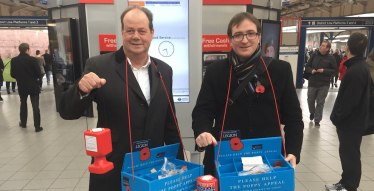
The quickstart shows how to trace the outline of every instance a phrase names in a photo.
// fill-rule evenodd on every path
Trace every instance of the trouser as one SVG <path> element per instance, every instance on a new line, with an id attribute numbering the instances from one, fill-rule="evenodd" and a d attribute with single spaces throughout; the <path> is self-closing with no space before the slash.
<path id="1" fill-rule="evenodd" d="M 30 99 L 32 104 L 33 109 L 34 125 L 35 128 L 39 128 L 41 119 L 40 119 L 39 100 L 39 94 L 33 94 L 35 95 L 30 95 Z M 20 95 L 20 99 L 21 103 L 20 108 L 20 119 L 22 124 L 25 125 L 27 124 L 27 116 L 28 112 L 27 105 L 27 99 L 29 95 L 25 94 L 27 95 Z"/>
<path id="2" fill-rule="evenodd" d="M 322 119 L 323 109 L 325 101 L 325 99 L 327 96 L 329 88 L 329 86 L 326 86 L 322 87 L 308 87 L 308 100 L 309 112 L 312 114 L 314 114 L 314 118 L 315 122 L 320 122 Z"/>
<path id="3" fill-rule="evenodd" d="M 10 87 L 10 83 L 12 83 L 12 90 L 15 90 L 16 84 L 16 82 L 6 82 L 6 88 L 9 89 Z"/>
<path id="4" fill-rule="evenodd" d="M 45 74 L 43 73 L 39 79 L 39 84 L 40 88 L 42 88 L 43 78 Z"/>
<path id="5" fill-rule="evenodd" d="M 346 131 L 337 129 L 338 136 L 339 140 L 339 153 L 342 167 L 343 171 L 341 177 L 340 183 L 349 191 L 356 191 L 359 186 L 360 181 L 361 177 L 361 162 L 360 157 L 361 159 L 360 147 L 362 140 L 362 136 L 363 132 L 358 132 Z"/>
<path id="6" fill-rule="evenodd" d="M 47 84 L 50 84 L 50 78 L 52 74 L 52 71 L 46 71 Z"/>

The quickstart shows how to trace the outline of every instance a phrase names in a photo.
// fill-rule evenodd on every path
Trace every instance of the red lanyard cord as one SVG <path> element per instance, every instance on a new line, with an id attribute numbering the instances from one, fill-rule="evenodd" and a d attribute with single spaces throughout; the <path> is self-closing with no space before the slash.
<path id="1" fill-rule="evenodd" d="M 182 139 L 179 128 L 175 115 L 170 99 L 169 95 L 168 94 L 167 90 L 162 77 L 161 72 L 159 72 L 160 78 L 165 90 L 169 103 L 170 107 L 171 110 L 173 115 L 174 121 L 176 125 L 178 132 L 180 138 L 184 153 L 186 157 L 188 163 L 188 159 L 185 149 Z M 157 67 L 153 61 L 152 62 L 156 69 L 157 69 Z"/>
<path id="2" fill-rule="evenodd" d="M 131 132 L 130 113 L 129 105 L 128 86 L 128 69 L 127 56 L 126 59 L 126 88 L 127 100 L 128 118 L 129 127 L 130 141 L 131 155 L 132 167 L 132 171 L 133 179 L 135 182 L 134 173 L 133 157 L 132 146 L 132 136 Z M 184 153 L 186 157 L 186 158 L 188 162 L 188 158 L 185 149 L 180 132 L 179 128 L 171 102 L 165 85 L 160 72 L 159 71 L 161 81 L 164 87 L 169 103 L 173 116 L 178 132 L 180 138 Z M 153 60 L 152 62 L 156 69 L 157 69 L 157 67 L 154 63 Z"/>
<path id="3" fill-rule="evenodd" d="M 263 63 L 269 78 L 270 83 L 271 85 L 274 98 L 275 105 L 278 119 L 279 126 L 282 139 L 283 148 L 284 150 L 285 158 L 287 157 L 286 153 L 285 144 L 282 131 L 280 119 L 279 115 L 279 111 L 278 110 L 276 98 L 273 86 L 272 81 L 269 74 L 267 67 L 262 57 L 261 58 Z"/>
<path id="4" fill-rule="evenodd" d="M 216 164 L 216 170 L 217 172 L 217 167 L 219 155 L 221 143 L 223 130 L 224 126 L 226 113 L 227 109 L 227 107 L 229 96 L 230 90 L 231 80 L 232 66 L 230 66 L 230 71 L 229 84 L 228 89 L 226 102 L 224 114 L 223 120 L 221 133 L 220 138 L 218 151 L 217 155 Z"/>
<path id="5" fill-rule="evenodd" d="M 271 85 L 274 98 L 275 105 L 277 114 L 278 121 L 280 129 L 281 137 L 282 137 L 282 141 L 285 157 L 286 159 L 286 153 L 285 144 L 282 131 L 280 119 L 278 110 L 276 98 L 273 86 L 272 81 L 269 74 L 267 67 L 264 61 L 261 56 L 261 58 L 265 68 Z M 230 91 L 231 79 L 232 67 L 231 65 L 230 70 L 229 85 L 228 90 L 227 97 L 224 114 L 222 128 L 221 132 L 219 145 L 216 162 L 216 171 L 217 169 L 218 161 L 220 149 L 222 137 L 225 120 L 226 113 L 227 109 L 228 100 Z"/>
<path id="6" fill-rule="evenodd" d="M 127 101 L 128 117 L 129 128 L 130 140 L 131 153 L 132 169 L 133 179 L 135 183 L 134 172 L 133 158 L 132 147 L 132 137 L 131 130 L 130 113 L 129 104 L 128 87 L 128 71 L 127 56 L 126 59 L 126 87 Z"/>

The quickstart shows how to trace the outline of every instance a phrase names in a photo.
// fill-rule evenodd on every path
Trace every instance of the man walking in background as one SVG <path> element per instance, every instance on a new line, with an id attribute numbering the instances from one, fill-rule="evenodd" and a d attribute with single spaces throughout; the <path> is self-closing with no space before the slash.
<path id="1" fill-rule="evenodd" d="M 41 71 L 37 62 L 36 58 L 30 56 L 31 51 L 28 43 L 21 43 L 19 47 L 20 54 L 11 60 L 11 76 L 17 80 L 18 84 L 18 91 L 20 98 L 21 102 L 20 111 L 20 120 L 19 124 L 22 128 L 26 128 L 27 118 L 27 99 L 30 94 L 30 99 L 32 104 L 33 110 L 34 121 L 35 131 L 38 132 L 44 130 L 40 125 L 40 121 L 41 121 L 40 117 L 39 102 L 39 95 L 40 91 L 38 79 L 41 75 Z"/>
<path id="2" fill-rule="evenodd" d="M 337 70 L 337 67 L 335 59 L 330 53 L 331 43 L 328 41 L 324 41 L 321 45 L 319 49 L 309 60 L 305 68 L 306 72 L 311 74 L 308 80 L 308 103 L 310 114 L 310 118 L 311 122 L 314 118 L 315 126 L 319 127 L 322 119 L 323 107 L 324 107 L 325 99 L 327 96 L 330 84 L 330 79 L 331 75 L 335 74 Z"/>
<path id="3" fill-rule="evenodd" d="M 52 74 L 52 59 L 48 49 L 47 50 L 46 48 L 44 56 L 43 54 L 42 56 L 44 57 L 45 63 L 45 64 L 44 68 L 47 80 L 47 85 L 50 85 L 50 78 Z"/>

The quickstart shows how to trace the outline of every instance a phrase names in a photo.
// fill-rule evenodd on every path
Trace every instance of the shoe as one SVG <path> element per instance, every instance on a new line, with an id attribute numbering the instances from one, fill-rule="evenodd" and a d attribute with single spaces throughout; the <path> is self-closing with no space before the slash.
<path id="1" fill-rule="evenodd" d="M 347 191 L 347 189 L 345 189 L 343 185 L 339 183 L 335 184 L 329 184 L 325 185 L 326 190 L 331 191 Z"/>
<path id="2" fill-rule="evenodd" d="M 20 127 L 25 128 L 26 128 L 26 125 L 23 125 L 21 121 L 20 120 L 19 125 Z"/>
<path id="3" fill-rule="evenodd" d="M 310 120 L 312 121 L 314 118 L 314 114 L 310 114 Z"/>
<path id="4" fill-rule="evenodd" d="M 333 85 L 331 88 L 332 89 L 334 89 Z"/>
<path id="5" fill-rule="evenodd" d="M 39 132 L 43 130 L 43 128 L 41 127 L 37 128 L 35 128 L 35 132 Z"/>
<path id="6" fill-rule="evenodd" d="M 10 90 L 8 89 L 7 88 L 7 93 L 10 94 Z"/>
<path id="7" fill-rule="evenodd" d="M 336 88 L 338 87 L 336 82 L 335 84 L 334 84 Z"/>
<path id="8" fill-rule="evenodd" d="M 14 92 L 16 92 L 16 90 L 14 89 L 11 90 Z"/>
<path id="9" fill-rule="evenodd" d="M 315 122 L 315 126 L 318 127 L 320 126 L 320 123 L 319 122 Z"/>

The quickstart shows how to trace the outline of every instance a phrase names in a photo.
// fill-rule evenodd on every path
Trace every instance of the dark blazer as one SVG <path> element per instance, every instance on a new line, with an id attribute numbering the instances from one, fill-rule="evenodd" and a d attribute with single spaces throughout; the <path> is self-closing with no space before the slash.
<path id="1" fill-rule="evenodd" d="M 224 130 L 241 130 L 241 139 L 247 139 L 271 137 L 281 136 L 272 90 L 267 73 L 260 58 L 256 67 L 260 70 L 257 74 L 260 82 L 265 88 L 265 92 L 258 95 L 253 101 L 249 101 L 246 91 L 243 91 L 232 106 L 227 105 L 227 109 Z M 215 62 L 207 67 L 197 102 L 192 114 L 193 123 L 192 127 L 194 131 L 195 138 L 204 132 L 209 132 L 219 141 L 226 101 L 229 82 L 230 68 L 230 64 L 228 59 Z M 303 130 L 304 124 L 302 120 L 302 112 L 294 85 L 291 67 L 289 63 L 281 60 L 273 60 L 268 68 L 269 73 L 273 84 L 279 111 L 281 123 L 285 125 L 284 129 L 285 133 L 285 143 L 287 154 L 294 154 L 299 162 L 303 138 Z M 215 154 L 212 146 L 207 146 L 205 154 L 204 163 L 205 167 L 204 174 L 213 174 L 215 169 L 214 164 Z M 238 80 L 233 69 L 230 92 L 230 97 L 239 85 Z"/>
<path id="2" fill-rule="evenodd" d="M 19 55 L 11 59 L 11 77 L 15 78 L 17 80 L 18 88 L 19 95 L 31 95 L 38 94 L 40 93 L 40 89 L 38 81 L 38 79 L 41 75 L 41 71 L 37 62 L 36 58 L 30 56 L 26 53 L 20 53 Z"/>
<path id="3" fill-rule="evenodd" d="M 125 155 L 130 152 L 130 146 L 126 92 L 126 61 L 122 46 L 118 51 L 94 57 L 87 60 L 85 69 L 82 76 L 90 72 L 97 74 L 101 78 L 106 79 L 106 84 L 99 89 L 93 91 L 86 97 L 81 100 L 78 87 L 79 80 L 63 94 L 60 103 L 60 114 L 62 118 L 70 120 L 80 118 L 88 106 L 92 103 L 91 99 L 97 103 L 98 117 L 97 127 L 105 127 L 111 130 L 112 145 L 113 151 L 106 156 L 107 160 L 114 163 L 114 169 L 103 175 L 91 174 L 90 179 L 90 191 L 101 191 L 105 190 L 116 191 L 121 191 L 121 171 Z M 165 91 L 164 87 L 160 79 L 159 71 L 160 71 L 169 95 L 171 103 L 174 109 L 172 89 L 172 68 L 168 65 L 160 60 L 151 58 L 158 69 L 151 63 L 149 67 L 149 72 L 151 87 L 151 102 L 149 107 L 129 64 L 128 66 L 128 78 L 129 92 L 128 92 L 130 108 L 132 141 L 152 139 L 152 147 L 157 147 L 181 142 L 178 133 Z M 181 146 L 177 157 L 183 160 L 183 154 Z"/>
<path id="4" fill-rule="evenodd" d="M 318 50 L 309 60 L 306 66 L 305 67 L 305 71 L 311 74 L 308 80 L 308 87 L 319 87 L 330 86 L 330 81 L 331 75 L 335 75 L 338 70 L 338 69 L 335 58 L 330 54 L 328 53 L 322 56 Z M 311 75 L 313 69 L 317 70 L 320 69 L 324 69 L 323 73 L 319 73 L 317 72 Z"/>
<path id="5" fill-rule="evenodd" d="M 349 59 L 343 64 L 348 67 L 341 82 L 339 90 L 330 118 L 332 122 L 338 129 L 342 130 L 358 132 L 363 132 L 368 128 L 369 122 L 370 94 L 372 80 L 370 75 L 369 64 L 366 62 L 364 57 L 357 56 Z"/>

